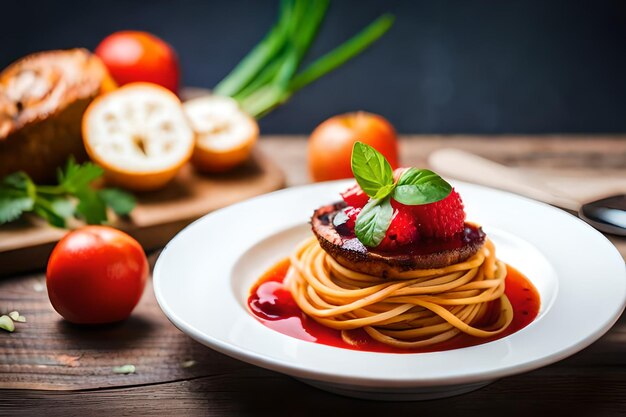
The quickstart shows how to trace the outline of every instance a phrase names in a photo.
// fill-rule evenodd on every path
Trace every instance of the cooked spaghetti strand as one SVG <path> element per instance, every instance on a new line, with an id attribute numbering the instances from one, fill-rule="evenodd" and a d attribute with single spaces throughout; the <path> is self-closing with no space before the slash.
<path id="1" fill-rule="evenodd" d="M 496 258 L 494 244 L 488 240 L 476 254 L 465 261 L 442 268 L 416 270 L 399 273 L 393 278 L 383 278 L 353 271 L 341 265 L 322 249 L 314 236 L 301 243 L 291 257 L 291 265 L 286 282 L 296 302 L 302 311 L 321 324 L 342 331 L 342 338 L 348 343 L 356 343 L 346 331 L 361 328 L 374 339 L 383 343 L 400 348 L 419 348 L 446 341 L 460 333 L 483 338 L 497 335 L 508 327 L 513 318 L 513 309 L 504 291 L 507 272 L 505 264 Z M 500 310 L 489 323 L 482 323 L 492 307 Z"/>

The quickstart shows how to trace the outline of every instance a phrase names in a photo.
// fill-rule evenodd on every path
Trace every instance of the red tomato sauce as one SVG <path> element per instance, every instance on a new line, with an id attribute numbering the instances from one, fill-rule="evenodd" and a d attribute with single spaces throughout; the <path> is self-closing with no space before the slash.
<path id="1" fill-rule="evenodd" d="M 290 265 L 289 260 L 285 259 L 276 264 L 262 276 L 252 289 L 248 301 L 248 306 L 257 319 L 266 326 L 283 334 L 303 340 L 347 349 L 388 353 L 417 353 L 449 350 L 472 346 L 503 338 L 525 327 L 535 319 L 539 311 L 540 301 L 538 292 L 529 280 L 513 267 L 507 265 L 506 287 L 505 292 L 512 305 L 514 317 L 510 325 L 500 334 L 487 338 L 480 338 L 464 334 L 460 334 L 447 341 L 423 348 L 413 349 L 404 349 L 392 347 L 374 340 L 362 330 L 350 330 L 351 339 L 359 341 L 356 346 L 343 341 L 340 331 L 321 325 L 302 312 L 294 300 L 289 290 L 282 284 Z M 499 302 L 493 302 L 491 308 L 494 313 L 498 310 Z M 488 313 L 483 321 L 488 322 L 490 318 Z M 489 323 L 480 323 L 476 326 L 484 325 Z"/>

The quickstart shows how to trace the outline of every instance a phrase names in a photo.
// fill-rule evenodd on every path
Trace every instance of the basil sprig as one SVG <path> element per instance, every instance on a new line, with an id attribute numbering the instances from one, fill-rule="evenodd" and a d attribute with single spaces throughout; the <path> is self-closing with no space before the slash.
<path id="1" fill-rule="evenodd" d="M 432 203 L 446 198 L 451 193 L 452 186 L 448 183 L 437 174 L 429 170 L 425 169 L 408 168 L 400 177 L 393 191 L 393 198 L 400 203 L 407 205 L 419 205 Z"/>
<path id="2" fill-rule="evenodd" d="M 355 228 L 355 233 L 357 237 L 364 245 L 372 247 L 378 246 L 383 239 L 391 223 L 393 215 L 393 208 L 391 205 L 389 195 L 381 200 L 371 199 L 363 208 L 357 217 Z"/>
<path id="3" fill-rule="evenodd" d="M 384 156 L 372 147 L 361 142 L 356 142 L 353 147 L 351 161 L 352 172 L 361 189 L 371 198 L 356 218 L 355 233 L 358 239 L 365 245 L 371 247 L 377 247 L 383 239 L 391 223 L 394 211 L 390 201 L 391 198 L 405 205 L 420 205 L 434 203 L 447 197 L 452 189 L 451 185 L 434 172 L 424 169 L 410 168 L 403 172 L 398 181 L 394 181 L 392 168 Z"/>
<path id="4" fill-rule="evenodd" d="M 356 142 L 353 146 L 351 161 L 351 168 L 357 182 L 363 191 L 372 198 L 377 199 L 381 199 L 390 193 L 394 183 L 392 169 L 386 158 L 372 147 L 360 142 Z"/>

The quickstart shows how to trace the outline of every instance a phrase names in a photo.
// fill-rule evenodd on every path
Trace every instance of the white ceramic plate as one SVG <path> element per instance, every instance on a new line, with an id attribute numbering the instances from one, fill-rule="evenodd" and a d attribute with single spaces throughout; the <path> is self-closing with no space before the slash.
<path id="1" fill-rule="evenodd" d="M 315 208 L 338 200 L 338 193 L 353 182 L 341 181 L 292 188 L 258 197 L 209 214 L 181 231 L 166 247 L 157 261 L 153 276 L 156 298 L 168 318 L 186 334 L 215 350 L 244 361 L 293 376 L 321 388 L 356 397 L 399 400 L 442 397 L 471 390 L 499 378 L 544 366 L 564 358 L 586 347 L 607 331 L 623 311 L 626 298 L 626 275 L 624 261 L 614 246 L 599 233 L 580 220 L 556 208 L 508 193 L 459 182 L 453 184 L 462 196 L 469 220 L 480 223 L 496 245 L 498 256 L 525 274 L 538 289 L 541 299 L 540 313 L 534 322 L 515 334 L 483 345 L 441 352 L 410 354 L 392 354 L 352 351 L 299 340 L 266 328 L 248 312 L 246 302 L 251 287 L 264 271 L 288 255 L 299 241 L 311 234 L 308 221 Z"/>

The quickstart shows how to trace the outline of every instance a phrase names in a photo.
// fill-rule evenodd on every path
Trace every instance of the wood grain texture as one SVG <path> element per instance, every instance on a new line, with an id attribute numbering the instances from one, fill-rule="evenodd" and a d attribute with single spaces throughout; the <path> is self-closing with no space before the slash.
<path id="1" fill-rule="evenodd" d="M 452 398 L 415 403 L 363 401 L 326 393 L 286 376 L 235 361 L 216 353 L 212 360 L 221 364 L 219 370 L 205 365 L 205 376 L 155 385 L 71 392 L 10 390 L 1 390 L 0 415 L 15 416 L 47 415 L 54 416 L 117 415 L 149 416 L 158 415 L 187 416 L 242 416 L 263 415 L 267 416 L 374 415 L 413 416 L 417 415 L 434 416 L 468 415 L 522 417 L 535 416 L 623 416 L 626 409 L 626 357 L 623 346 L 626 339 L 626 324 L 623 317 L 609 333 L 589 348 L 557 364 L 524 374 L 502 379 L 480 390 Z"/>
<path id="2" fill-rule="evenodd" d="M 622 317 L 610 331 L 587 349 L 561 362 L 527 373 L 503 379 L 475 392 L 448 399 L 415 403 L 383 403 L 350 399 L 320 391 L 288 377 L 237 361 L 203 347 L 175 329 L 158 309 L 150 287 L 130 319 L 118 325 L 94 328 L 77 327 L 66 324 L 53 311 L 42 288 L 43 273 L 32 275 L 0 279 L 0 312 L 18 310 L 27 317 L 28 323 L 18 324 L 15 334 L 0 332 L 0 388 L 11 388 L 0 391 L 0 415 L 15 416 L 48 415 L 71 416 L 100 415 L 214 415 L 218 416 L 249 415 L 435 415 L 529 416 L 537 415 L 616 416 L 626 414 L 626 317 Z M 537 172 L 548 170 L 572 178 L 595 175 L 626 179 L 626 137 L 579 138 L 559 137 L 515 137 L 497 138 L 416 136 L 403 139 L 401 145 L 404 164 L 424 166 L 429 151 L 444 146 L 455 146 L 481 154 L 500 162 Z M 286 173 L 289 185 L 308 183 L 304 138 L 262 138 L 261 147 Z M 138 371 L 131 375 L 114 374 L 111 367 L 133 363 Z M 626 257 L 626 239 L 612 238 L 622 254 Z"/>
<path id="3" fill-rule="evenodd" d="M 163 189 L 148 193 L 135 193 L 138 205 L 127 219 L 113 219 L 112 225 L 127 232 L 137 239 L 145 249 L 154 249 L 164 246 L 175 234 L 192 221 L 211 211 L 254 196 L 276 190 L 283 187 L 285 183 L 285 176 L 277 167 L 274 162 L 257 150 L 246 164 L 229 173 L 217 175 L 203 175 L 198 173 L 188 164 L 184 166 L 172 182 Z M 20 221 L 0 226 L 0 276 L 36 270 L 44 267 L 55 243 L 64 236 L 67 230 L 52 227 L 39 218 L 32 216 L 24 216 Z"/>
<path id="4" fill-rule="evenodd" d="M 15 333 L 0 332 L 0 388 L 44 389 L 49 390 L 70 390 L 141 385 L 187 379 L 236 368 L 242 363 L 215 360 L 217 354 L 186 337 L 168 321 L 157 305 L 150 281 L 138 306 L 129 319 L 120 323 L 96 327 L 73 325 L 64 321 L 53 309 L 49 301 L 45 287 L 45 279 L 41 274 L 0 279 L 0 312 L 4 314 L 16 310 L 27 318 L 27 323 L 17 323 Z M 123 375 L 113 373 L 113 367 L 131 364 L 137 368 L 135 374 Z M 158 255 L 154 254 L 150 258 L 152 266 Z"/>

